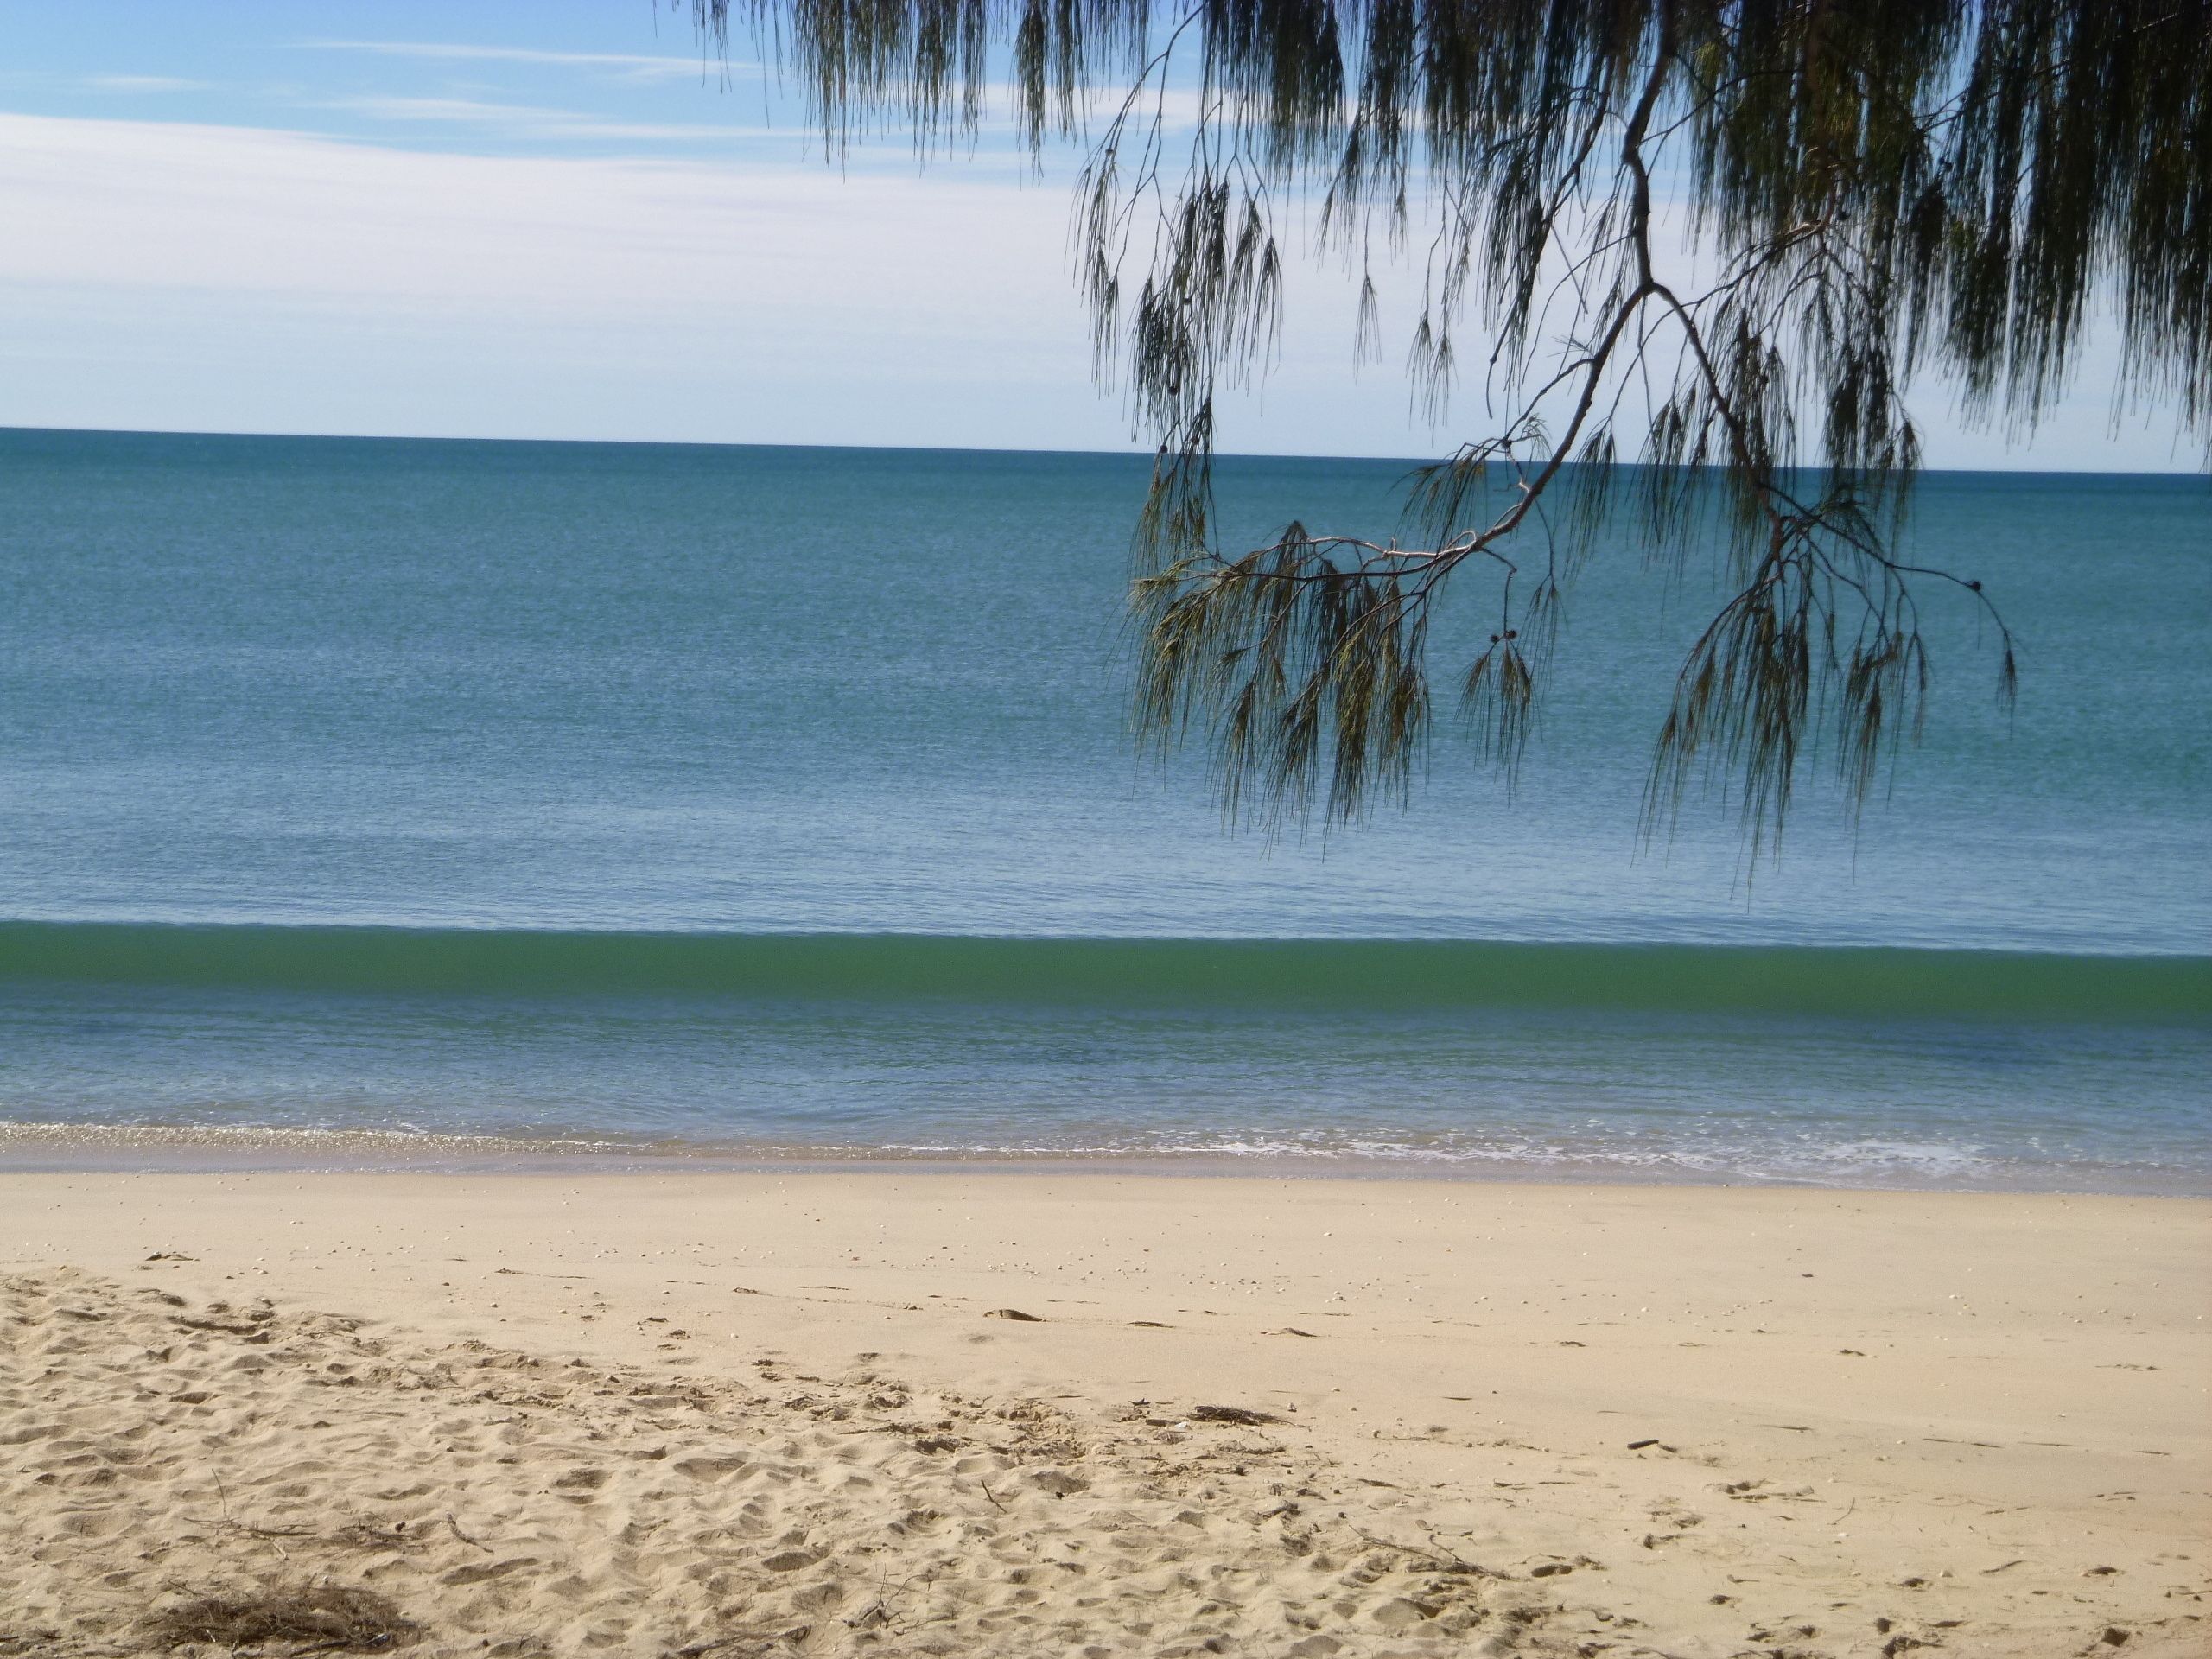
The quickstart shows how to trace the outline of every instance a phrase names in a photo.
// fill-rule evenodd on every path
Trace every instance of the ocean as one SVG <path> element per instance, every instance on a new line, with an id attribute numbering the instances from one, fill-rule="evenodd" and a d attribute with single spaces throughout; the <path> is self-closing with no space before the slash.
<path id="1" fill-rule="evenodd" d="M 1510 790 L 1444 718 L 1412 804 L 1355 829 L 1267 836 L 1224 830 L 1199 752 L 1156 765 L 1130 742 L 1122 592 L 1141 456 L 0 432 L 0 1164 L 426 1162 L 471 1166 L 976 1159 L 1171 1167 L 2212 1193 L 2212 481 L 2202 477 L 1930 474 L 1913 512 L 1912 556 L 1982 580 L 2020 639 L 2020 702 L 1999 708 L 1992 639 L 1958 593 L 1927 592 L 1936 674 L 1928 726 L 1854 825 L 1831 790 L 1807 789 L 1777 856 L 1748 859 L 1731 805 L 1692 798 L 1670 835 L 1640 838 L 1637 808 L 1674 666 L 1719 594 L 1714 557 L 1656 569 L 1619 529 L 1577 577 L 1529 755 Z M 1255 543 L 1282 524 L 1388 531 L 1404 462 L 1229 458 L 1218 472 L 1227 535 Z M 1465 578 L 1436 639 L 1440 678 L 1484 626 L 1478 579 Z"/>

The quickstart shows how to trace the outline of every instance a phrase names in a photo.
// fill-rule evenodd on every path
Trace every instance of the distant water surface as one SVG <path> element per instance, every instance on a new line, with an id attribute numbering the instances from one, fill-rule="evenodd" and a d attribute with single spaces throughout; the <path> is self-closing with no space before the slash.
<path id="1" fill-rule="evenodd" d="M 1958 595 L 1929 591 L 1937 676 L 1930 724 L 1853 836 L 1830 798 L 1809 794 L 1777 862 L 1747 870 L 1729 810 L 1694 801 L 1671 842 L 1639 847 L 1637 808 L 1671 671 L 1716 596 L 1704 561 L 1672 584 L 1624 542 L 1601 550 L 1577 582 L 1530 758 L 1510 798 L 1447 728 L 1413 809 L 1325 842 L 1224 837 L 1198 765 L 1141 766 L 1128 743 L 1120 596 L 1142 460 L 1039 454 L 17 434 L 0 435 L 0 1117 L 90 1135 L 118 1128 L 575 1139 L 613 1150 L 1241 1158 L 1434 1170 L 1544 1167 L 1706 1178 L 2211 1191 L 2211 802 L 2212 486 L 2202 479 L 1934 474 L 1921 487 L 1913 554 L 1982 580 L 2021 637 L 2020 708 L 1998 709 L 1990 641 Z M 1232 460 L 1221 478 L 1233 538 L 1308 525 L 1388 530 L 1396 463 Z M 1235 940 L 1304 942 L 1295 970 L 1239 955 Z M 1423 995 L 1423 945 L 1450 949 L 1451 994 Z M 1470 601 L 1443 620 L 1444 663 L 1482 626 Z M 818 934 L 862 936 L 831 969 L 804 957 Z M 1478 946 L 1588 947 L 1539 961 Z M 914 957 L 919 935 L 966 956 Z"/>

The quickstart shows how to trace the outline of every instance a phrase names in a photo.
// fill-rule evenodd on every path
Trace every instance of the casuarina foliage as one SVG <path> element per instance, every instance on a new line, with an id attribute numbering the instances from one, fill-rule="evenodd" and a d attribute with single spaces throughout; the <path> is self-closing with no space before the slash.
<path id="1" fill-rule="evenodd" d="M 1857 804 L 1895 745 L 1917 729 L 1930 678 L 1921 603 L 1931 584 L 1957 584 L 1986 618 L 2003 697 L 2016 678 L 2012 639 L 1978 580 L 1914 565 L 1899 537 L 1921 442 L 1905 395 L 1916 383 L 1961 400 L 1969 416 L 2024 431 L 2049 408 L 2092 321 L 2107 316 L 2121 343 L 2121 397 L 2175 410 L 2180 442 L 2212 433 L 2212 0 L 693 0 L 710 38 L 752 25 L 803 88 L 833 154 L 870 122 L 905 124 L 925 146 L 973 129 L 1002 77 L 1027 143 L 1084 141 L 1077 253 L 1101 367 L 1125 379 L 1141 430 L 1159 446 L 1135 577 L 1141 729 L 1158 741 L 1208 733 L 1231 816 L 1357 817 L 1408 791 L 1437 704 L 1431 620 L 1448 583 L 1478 580 L 1491 622 L 1448 668 L 1479 747 L 1510 769 L 1524 742 L 1573 569 L 1600 542 L 1675 559 L 1717 521 L 1730 549 L 1726 599 L 1690 648 L 1658 723 L 1647 813 L 1661 823 L 1701 775 L 1733 793 L 1754 849 L 1780 830 L 1800 780 L 1828 766 Z M 1261 548 L 1222 545 L 1211 489 L 1219 393 L 1264 371 L 1282 326 L 1284 238 L 1293 218 L 1308 220 L 1361 283 L 1360 353 L 1379 351 L 1374 271 L 1404 258 L 1420 277 L 1408 359 L 1417 392 L 1442 419 L 1452 389 L 1484 412 L 1478 429 L 1414 480 L 1401 525 L 1288 529 Z"/>

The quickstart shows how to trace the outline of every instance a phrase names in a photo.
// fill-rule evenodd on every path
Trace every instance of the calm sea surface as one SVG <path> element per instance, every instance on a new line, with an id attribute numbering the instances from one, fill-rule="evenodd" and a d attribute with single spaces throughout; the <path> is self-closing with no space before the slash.
<path id="1" fill-rule="evenodd" d="M 2202 479 L 1935 474 L 1923 485 L 1911 550 L 1984 582 L 2021 639 L 2021 704 L 1999 711 L 1991 641 L 1955 594 L 1928 593 L 1936 674 L 1929 726 L 1853 835 L 1830 794 L 1808 791 L 1779 860 L 1747 867 L 1726 805 L 1692 801 L 1671 842 L 1638 845 L 1638 798 L 1672 669 L 1717 594 L 1703 562 L 1673 582 L 1621 537 L 1578 581 L 1531 753 L 1510 798 L 1446 724 L 1413 809 L 1324 842 L 1224 836 L 1198 758 L 1163 770 L 1134 758 L 1127 733 L 1121 583 L 1143 461 L 1044 454 L 193 437 L 0 433 L 0 1159 L 87 1160 L 155 1144 L 201 1157 L 878 1156 L 1172 1157 L 1366 1168 L 2212 1192 L 2212 483 Z M 1399 464 L 1253 459 L 1223 464 L 1224 506 L 1238 539 L 1309 526 L 1388 531 Z M 1479 627 L 1473 582 L 1437 644 L 1445 664 Z"/>

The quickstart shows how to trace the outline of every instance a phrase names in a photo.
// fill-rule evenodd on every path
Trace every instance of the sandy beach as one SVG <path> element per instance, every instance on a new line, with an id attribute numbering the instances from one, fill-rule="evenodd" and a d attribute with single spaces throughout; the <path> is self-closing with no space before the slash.
<path id="1" fill-rule="evenodd" d="M 2212 1522 L 2206 1306 L 2212 1205 L 2181 1200 L 974 1173 L 526 1176 L 120 1173 L 0 1177 L 0 1654 L 105 1655 L 270 1640 L 268 1651 L 718 1654 L 1758 1655 L 2202 1653 Z"/>

